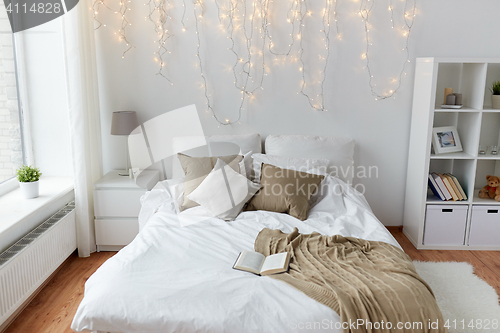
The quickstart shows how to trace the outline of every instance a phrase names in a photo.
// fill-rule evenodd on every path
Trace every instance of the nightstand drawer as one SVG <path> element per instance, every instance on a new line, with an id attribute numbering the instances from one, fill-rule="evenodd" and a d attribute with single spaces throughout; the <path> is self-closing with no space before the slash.
<path id="1" fill-rule="evenodd" d="M 94 213 L 96 218 L 105 217 L 138 217 L 141 206 L 140 197 L 146 192 L 141 190 L 122 190 L 124 189 L 117 190 L 107 189 L 105 190 L 94 190 Z"/>
<path id="2" fill-rule="evenodd" d="M 139 231 L 138 219 L 95 219 L 95 223 L 96 245 L 104 245 L 119 246 L 128 245 L 135 237 Z"/>

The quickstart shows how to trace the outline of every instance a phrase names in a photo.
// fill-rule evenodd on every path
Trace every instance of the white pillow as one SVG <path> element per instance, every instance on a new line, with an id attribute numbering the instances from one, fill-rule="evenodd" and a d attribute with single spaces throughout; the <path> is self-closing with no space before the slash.
<path id="1" fill-rule="evenodd" d="M 325 158 L 329 160 L 329 164 L 328 173 L 341 179 L 349 183 L 352 183 L 354 172 L 354 162 L 353 157 L 354 153 L 355 141 L 352 139 L 314 136 L 296 135 L 270 135 L 266 138 L 265 145 L 266 154 L 279 156 L 307 158 Z"/>
<path id="2" fill-rule="evenodd" d="M 265 154 L 253 154 L 253 162 L 254 180 L 256 183 L 260 183 L 261 172 L 261 168 L 263 163 L 268 164 L 279 167 L 279 168 L 288 169 L 315 174 L 323 175 L 327 174 L 327 172 L 329 161 L 326 159 L 311 159 L 288 157 L 276 156 Z"/>
<path id="3" fill-rule="evenodd" d="M 234 220 L 241 211 L 243 207 L 255 194 L 259 190 L 261 186 L 250 181 L 244 176 L 236 172 L 219 158 L 214 168 L 198 187 L 194 191 L 188 195 L 188 199 L 196 202 L 219 218 L 228 221 Z"/>
<path id="4" fill-rule="evenodd" d="M 243 155 L 243 159 L 239 164 L 240 174 L 241 174 L 247 177 L 248 180 L 252 179 L 253 158 L 253 151 L 250 151 Z"/>
<path id="5" fill-rule="evenodd" d="M 242 153 L 245 154 L 251 151 L 254 153 L 262 153 L 262 145 L 261 138 L 259 134 L 255 133 L 256 134 L 238 135 L 217 135 L 209 136 L 207 140 L 209 142 L 226 142 L 233 143 L 237 144 L 240 148 Z"/>
<path id="6" fill-rule="evenodd" d="M 141 230 L 152 215 L 153 216 L 163 205 L 171 205 L 170 210 L 179 213 L 179 208 L 183 201 L 183 185 L 184 177 L 179 179 L 176 179 L 160 181 L 155 185 L 151 191 L 147 191 L 141 198 L 141 209 L 138 216 L 139 230 Z"/>
<path id="7" fill-rule="evenodd" d="M 240 149 L 242 154 L 246 154 L 249 152 L 258 153 L 262 153 L 262 146 L 260 134 L 248 134 L 246 135 L 216 135 L 207 137 L 199 136 L 174 137 L 172 140 L 173 153 L 176 154 L 198 146 L 202 146 L 206 143 L 215 143 L 222 142 L 235 144 L 241 148 L 236 151 L 230 149 L 230 151 L 224 151 L 224 147 L 220 150 L 216 149 L 211 152 L 212 156 L 222 156 L 238 154 Z M 177 158 L 173 157 L 172 168 L 172 178 L 178 178 L 184 175 L 182 168 Z M 198 156 L 188 153 L 188 155 L 195 157 L 206 157 L 204 156 Z M 251 167 L 251 157 L 247 165 Z M 248 167 L 247 172 L 249 172 Z"/>

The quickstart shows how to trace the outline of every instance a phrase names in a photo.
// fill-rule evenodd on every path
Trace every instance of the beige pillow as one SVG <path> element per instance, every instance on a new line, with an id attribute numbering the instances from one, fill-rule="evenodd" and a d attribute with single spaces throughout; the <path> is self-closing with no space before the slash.
<path id="1" fill-rule="evenodd" d="M 321 182 L 325 177 L 295 170 L 283 169 L 266 163 L 262 164 L 260 184 L 263 185 L 261 189 L 252 199 L 245 210 L 263 210 L 282 213 L 287 213 L 302 221 L 308 218 L 309 206 L 309 201 L 311 197 L 318 189 Z"/>
<path id="2" fill-rule="evenodd" d="M 234 170 L 239 173 L 239 163 L 244 157 L 240 155 L 235 155 L 215 157 L 191 157 L 182 153 L 178 153 L 177 155 L 185 174 L 184 185 L 184 197 L 182 205 L 179 207 L 180 211 L 194 207 L 199 206 L 199 204 L 187 198 L 187 196 L 195 190 L 203 181 L 212 170 L 217 162 L 218 159 L 220 159 Z"/>

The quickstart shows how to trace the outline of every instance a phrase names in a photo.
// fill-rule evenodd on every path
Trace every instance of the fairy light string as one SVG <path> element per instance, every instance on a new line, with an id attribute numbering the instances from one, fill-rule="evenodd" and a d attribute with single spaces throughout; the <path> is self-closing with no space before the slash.
<path id="1" fill-rule="evenodd" d="M 98 18 L 98 14 L 100 10 L 101 5 L 111 11 L 113 10 L 108 6 L 101 0 L 95 0 L 93 3 L 91 10 L 93 11 L 93 17 L 95 21 L 98 25 L 93 29 L 96 30 L 97 30 L 103 26 L 105 26 Z"/>
<path id="2" fill-rule="evenodd" d="M 131 10 L 130 9 L 127 4 L 131 2 L 131 0 L 120 0 L 120 8 L 118 12 L 114 12 L 121 16 L 121 28 L 118 32 L 119 35 L 121 40 L 125 42 L 127 47 L 128 47 L 122 54 L 122 58 L 124 58 L 127 52 L 128 52 L 133 48 L 135 47 L 128 41 L 126 33 L 127 27 L 132 25 L 128 20 L 126 17 L 127 11 Z"/>
<path id="3" fill-rule="evenodd" d="M 186 27 L 185 23 L 186 17 L 185 18 L 187 9 L 186 6 L 186 1 L 184 0 L 182 0 L 182 4 L 183 8 L 181 22 L 180 20 L 182 27 L 182 31 L 184 32 L 186 31 Z"/>
<path id="4" fill-rule="evenodd" d="M 93 15 L 94 21 L 98 23 L 94 30 L 98 30 L 102 27 L 107 27 L 104 23 L 98 19 L 98 14 L 101 8 L 101 6 L 112 12 L 121 16 L 121 27 L 117 32 L 113 33 L 118 36 L 119 41 L 124 41 L 127 47 L 122 54 L 122 58 L 124 58 L 126 53 L 136 47 L 127 39 L 126 30 L 127 32 L 127 27 L 132 25 L 126 17 L 127 12 L 131 10 L 128 5 L 132 0 L 120 0 L 119 5 L 119 10 L 114 10 L 109 6 L 102 0 L 95 0 L 91 8 Z"/>
<path id="5" fill-rule="evenodd" d="M 389 10 L 391 13 L 391 27 L 394 28 L 394 15 L 393 0 L 390 0 L 389 5 Z"/>
<path id="6" fill-rule="evenodd" d="M 317 9 L 318 0 L 289 0 L 285 3 L 274 0 L 208 0 L 193 0 L 194 28 L 197 42 L 196 55 L 207 110 L 220 125 L 239 124 L 246 104 L 255 99 L 257 90 L 263 90 L 265 77 L 271 71 L 268 61 L 269 56 L 274 57 L 271 62 L 278 65 L 289 64 L 296 67 L 300 73 L 300 86 L 297 94 L 304 96 L 313 110 L 326 111 L 325 100 L 325 90 L 326 74 L 331 57 L 332 27 L 334 24 L 338 42 L 343 39 L 339 26 L 339 0 L 324 0 L 322 11 Z M 234 57 L 234 62 L 226 68 L 232 72 L 235 88 L 241 98 L 237 107 L 237 112 L 232 119 L 223 119 L 215 113 L 205 68 L 201 35 L 202 29 L 213 31 L 213 27 L 204 22 L 205 5 L 210 3 L 216 6 L 219 29 L 228 39 L 228 50 Z M 389 0 L 390 26 L 395 31 L 400 31 L 405 39 L 403 50 L 406 58 L 398 75 L 389 82 L 391 89 L 380 89 L 375 82 L 371 51 L 372 44 L 371 17 L 376 0 L 360 0 L 359 15 L 363 24 L 365 37 L 363 58 L 365 62 L 363 69 L 367 71 L 370 90 L 376 101 L 393 97 L 402 86 L 402 82 L 410 56 L 409 40 L 416 15 L 416 0 L 404 0 L 403 23 L 401 30 L 396 20 L 396 10 L 393 0 Z M 145 6 L 149 9 L 145 19 L 152 22 L 156 36 L 154 40 L 155 46 L 154 59 L 159 66 L 156 74 L 173 84 L 167 73 L 167 60 L 171 50 L 172 29 L 179 23 L 183 32 L 187 31 L 187 0 L 146 0 Z M 119 9 L 115 10 L 102 0 L 94 0 L 91 8 L 96 24 L 95 31 L 107 25 L 98 17 L 100 10 L 105 9 L 120 15 L 120 29 L 114 34 L 127 45 L 122 54 L 122 59 L 134 46 L 127 37 L 131 24 L 128 18 L 131 0 L 119 0 Z M 318 23 L 323 27 L 319 29 L 324 45 L 312 42 Z M 285 6 L 283 14 L 279 15 L 278 5 Z M 308 61 L 312 57 L 317 57 L 318 61 Z M 175 8 L 178 18 L 171 14 Z M 306 32 L 308 37 L 305 42 L 303 37 Z M 308 9 L 314 3 L 313 11 Z"/>
<path id="7" fill-rule="evenodd" d="M 302 77 L 300 91 L 297 93 L 305 97 L 306 97 L 308 102 L 311 107 L 318 111 L 327 111 L 324 104 L 324 85 L 326 81 L 326 73 L 328 66 L 330 55 L 330 37 L 331 25 L 330 27 L 332 4 L 332 0 L 325 0 L 325 7 L 323 11 L 322 20 L 323 29 L 320 31 L 323 35 L 323 39 L 325 43 L 326 54 L 323 58 L 322 54 L 318 54 L 319 60 L 324 61 L 324 65 L 322 71 L 320 71 L 321 78 L 319 81 L 319 87 L 320 93 L 314 98 L 310 96 L 310 94 L 306 93 L 306 87 L 309 86 L 306 81 L 306 72 L 308 72 L 304 59 L 303 60 L 304 48 L 302 38 L 300 40 L 299 58 L 301 66 L 299 69 Z M 303 23 L 305 17 L 309 16 L 309 12 L 306 1 L 301 1 L 304 5 L 301 9 L 301 13 L 304 13 L 300 22 L 299 34 L 302 35 L 302 28 L 306 25 Z"/>
<path id="8" fill-rule="evenodd" d="M 406 58 L 398 75 L 398 79 L 393 79 L 391 83 L 396 83 L 395 89 L 394 88 L 382 93 L 377 92 L 376 83 L 373 83 L 374 79 L 373 70 L 371 66 L 370 55 L 370 46 L 372 46 L 370 35 L 370 25 L 369 21 L 372 9 L 375 3 L 375 0 L 361 0 L 360 8 L 358 13 L 361 17 L 364 24 L 365 34 L 365 53 L 361 56 L 366 61 L 365 65 L 368 75 L 368 81 L 371 93 L 374 96 L 375 100 L 382 100 L 390 98 L 395 98 L 394 96 L 401 87 L 402 85 L 402 79 L 405 74 L 406 76 L 406 66 L 410 61 L 410 54 L 409 43 L 411 32 L 416 15 L 416 0 L 405 0 L 404 11 L 404 16 L 403 35 L 405 38 L 405 47 L 401 50 L 405 51 Z M 411 9 L 408 8 L 408 3 L 412 1 Z M 392 1 L 390 7 L 391 13 L 393 12 Z M 391 21 L 394 22 L 391 15 Z"/>
<path id="9" fill-rule="evenodd" d="M 287 50 L 284 52 L 279 52 L 274 50 L 275 46 L 275 42 L 273 42 L 273 39 L 270 33 L 270 29 L 269 28 L 271 25 L 268 20 L 266 32 L 267 37 L 269 40 L 269 52 L 277 57 L 278 56 L 283 56 L 287 57 L 289 56 L 296 41 L 295 30 L 297 15 L 298 14 L 297 9 L 299 5 L 299 1 L 292 0 L 291 5 L 287 13 L 287 17 L 286 22 L 291 26 L 291 31 L 286 38 L 290 40 Z M 269 8 L 269 1 L 267 1 L 266 18 L 268 18 Z"/>
<path id="10" fill-rule="evenodd" d="M 159 62 L 159 69 L 157 74 L 164 78 L 172 85 L 174 84 L 164 72 L 165 66 L 165 57 L 172 52 L 168 50 L 167 44 L 168 40 L 173 36 L 169 31 L 168 23 L 172 18 L 168 11 L 171 6 L 168 0 L 150 0 L 147 4 L 149 7 L 149 13 L 146 19 L 152 22 L 154 25 L 157 36 L 156 44 L 157 42 L 157 51 L 154 52 L 154 60 Z"/>

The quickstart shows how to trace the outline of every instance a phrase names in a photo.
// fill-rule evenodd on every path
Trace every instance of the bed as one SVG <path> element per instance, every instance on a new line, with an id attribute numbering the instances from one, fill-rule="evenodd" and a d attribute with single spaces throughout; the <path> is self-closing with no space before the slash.
<path id="1" fill-rule="evenodd" d="M 397 242 L 372 212 L 364 197 L 342 180 L 336 177 L 327 176 L 322 183 L 322 191 L 311 198 L 311 206 L 307 220 L 301 221 L 287 214 L 264 211 L 244 211 L 233 221 L 227 222 L 215 217 L 202 206 L 191 208 L 179 213 L 177 205 L 179 193 L 173 190 L 179 182 L 175 179 L 159 184 L 143 198 L 143 207 L 140 217 L 141 231 L 131 243 L 102 265 L 86 282 L 85 295 L 75 315 L 71 328 L 78 332 L 271 332 L 343 332 L 338 324 L 340 319 L 336 312 L 283 282 L 232 269 L 233 264 L 241 251 L 254 249 L 254 241 L 263 228 L 278 229 L 287 233 L 296 228 L 302 233 L 318 232 L 325 235 L 340 235 L 385 242 L 400 247 Z"/>

